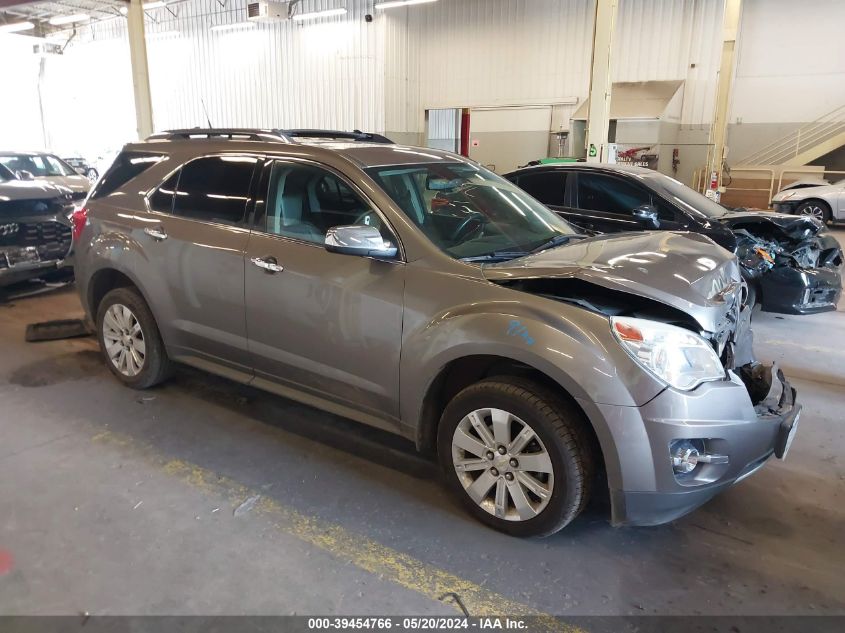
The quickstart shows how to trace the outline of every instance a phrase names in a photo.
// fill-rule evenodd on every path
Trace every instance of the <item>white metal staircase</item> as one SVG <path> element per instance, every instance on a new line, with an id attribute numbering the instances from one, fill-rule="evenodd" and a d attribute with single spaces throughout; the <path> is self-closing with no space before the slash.
<path id="1" fill-rule="evenodd" d="M 840 147 L 845 145 L 845 104 L 809 123 L 802 126 L 795 131 L 765 146 L 756 152 L 735 162 L 736 165 L 773 165 L 796 166 L 804 165 Z"/>

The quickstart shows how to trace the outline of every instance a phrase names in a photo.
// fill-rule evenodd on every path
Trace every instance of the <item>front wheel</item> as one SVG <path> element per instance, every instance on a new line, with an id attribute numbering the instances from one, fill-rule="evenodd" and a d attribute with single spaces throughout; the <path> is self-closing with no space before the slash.
<path id="1" fill-rule="evenodd" d="M 799 205 L 795 211 L 797 215 L 804 215 L 814 217 L 826 224 L 831 221 L 831 209 L 826 203 L 814 200 L 810 200 Z"/>
<path id="2" fill-rule="evenodd" d="M 580 411 L 553 392 L 531 381 L 508 376 L 481 381 L 463 390 L 449 404 L 443 414 L 438 431 L 438 455 L 447 482 L 474 516 L 491 527 L 515 536 L 546 536 L 558 531 L 571 522 L 587 504 L 594 472 L 592 448 L 584 430 L 587 423 Z"/>

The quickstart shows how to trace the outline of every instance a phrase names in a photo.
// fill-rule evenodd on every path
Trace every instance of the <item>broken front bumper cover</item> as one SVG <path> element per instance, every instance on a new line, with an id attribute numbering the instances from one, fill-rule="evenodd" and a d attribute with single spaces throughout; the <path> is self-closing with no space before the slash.
<path id="1" fill-rule="evenodd" d="M 720 492 L 756 471 L 772 456 L 784 458 L 796 432 L 802 406 L 796 402 L 796 391 L 775 366 L 761 373 L 762 380 L 771 377 L 765 396 L 755 407 L 746 385 L 737 373 L 729 372 L 730 380 L 704 384 L 689 393 L 667 389 L 641 408 L 598 405 L 605 416 L 618 451 L 621 486 L 611 486 L 612 520 L 613 525 L 657 525 L 679 518 L 703 504 Z M 728 457 L 727 463 L 700 463 L 692 473 L 678 474 L 673 470 L 670 447 L 674 441 L 685 440 L 703 440 L 709 452 Z"/>
<path id="2" fill-rule="evenodd" d="M 842 291 L 842 283 L 840 271 L 829 268 L 805 269 L 786 266 L 773 268 L 759 278 L 762 295 L 762 310 L 769 312 L 788 314 L 811 314 L 835 310 Z"/>

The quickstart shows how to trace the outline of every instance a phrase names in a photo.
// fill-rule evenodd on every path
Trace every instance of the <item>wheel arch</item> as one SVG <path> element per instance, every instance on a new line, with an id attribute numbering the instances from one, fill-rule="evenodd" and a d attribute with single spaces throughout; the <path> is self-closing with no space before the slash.
<path id="1" fill-rule="evenodd" d="M 576 397 L 564 385 L 544 371 L 530 364 L 507 357 L 491 354 L 474 354 L 453 359 L 441 368 L 429 383 L 422 401 L 416 437 L 417 448 L 424 453 L 433 454 L 436 450 L 437 434 L 442 412 L 450 400 L 465 388 L 481 380 L 494 377 L 517 377 L 530 380 L 553 392 L 581 413 L 585 422 L 583 430 L 590 441 L 590 449 L 596 458 L 597 470 L 605 472 L 605 454 L 612 449 L 599 437 L 605 434 L 597 432 L 595 414 L 582 406 L 583 400 Z"/>

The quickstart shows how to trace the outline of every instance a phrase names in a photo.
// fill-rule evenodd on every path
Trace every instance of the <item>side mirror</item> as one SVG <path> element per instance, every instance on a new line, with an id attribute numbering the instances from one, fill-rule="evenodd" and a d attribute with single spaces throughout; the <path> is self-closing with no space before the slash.
<path id="1" fill-rule="evenodd" d="M 358 225 L 337 226 L 328 230 L 325 237 L 325 247 L 327 251 L 342 254 L 381 258 L 395 258 L 398 252 L 398 248 L 388 241 L 383 239 L 379 230 L 372 226 Z"/>
<path id="2" fill-rule="evenodd" d="M 19 170 L 15 173 L 20 180 L 29 181 L 34 180 L 34 176 L 31 172 L 24 170 Z"/>
<path id="3" fill-rule="evenodd" d="M 650 205 L 643 205 L 632 210 L 633 215 L 640 223 L 649 228 L 659 229 L 660 223 L 658 212 L 654 206 Z"/>

